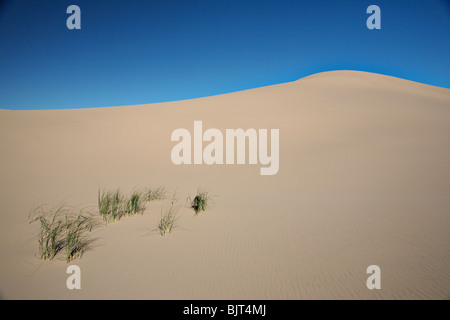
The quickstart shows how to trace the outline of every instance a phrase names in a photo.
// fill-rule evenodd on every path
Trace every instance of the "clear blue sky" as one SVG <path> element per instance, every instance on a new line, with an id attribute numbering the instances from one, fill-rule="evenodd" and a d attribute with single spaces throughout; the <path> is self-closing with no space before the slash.
<path id="1" fill-rule="evenodd" d="M 450 88 L 450 0 L 251 0 L 107 0 L 46 0 L 32 1 L 20 0 L 0 1 L 0 109 L 55 109 L 117 106 L 170 101 L 202 97 L 291 81 L 322 71 L 348 69 L 381 73 L 433 85 Z M 368 30 L 366 8 L 374 3 L 381 8 L 381 30 Z M 81 30 L 68 30 L 66 9 L 73 3 L 81 8 Z"/>

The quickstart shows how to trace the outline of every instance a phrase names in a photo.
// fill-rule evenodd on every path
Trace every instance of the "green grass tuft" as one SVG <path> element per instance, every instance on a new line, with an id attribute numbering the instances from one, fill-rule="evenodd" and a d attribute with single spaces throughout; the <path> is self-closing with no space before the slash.
<path id="1" fill-rule="evenodd" d="M 145 204 L 146 200 L 145 196 L 143 192 L 136 191 L 132 193 L 132 194 L 127 202 L 125 206 L 126 210 L 125 211 L 125 216 L 139 214 L 143 214 L 143 213 L 145 209 Z"/>
<path id="2" fill-rule="evenodd" d="M 163 214 L 162 215 L 157 227 L 161 235 L 163 236 L 167 233 L 171 233 L 175 226 L 176 216 L 176 211 L 172 208 L 174 207 L 170 207 L 170 209 Z"/>
<path id="3" fill-rule="evenodd" d="M 206 211 L 210 200 L 210 197 L 208 191 L 198 189 L 196 195 L 193 200 L 189 201 L 191 202 L 191 208 L 193 208 L 196 214 L 197 215 L 201 213 L 202 211 Z M 188 201 L 190 198 L 189 196 Z"/>
<path id="4" fill-rule="evenodd" d="M 121 217 L 125 215 L 125 200 L 124 196 L 120 193 L 120 189 L 114 192 L 102 192 L 101 193 L 99 189 L 98 196 L 98 207 L 99 215 L 102 217 L 106 224 L 116 221 L 120 220 Z"/>
<path id="5" fill-rule="evenodd" d="M 146 192 L 146 201 L 164 200 L 166 196 L 166 191 L 164 187 L 160 186 L 161 187 L 154 188 L 150 187 Z"/>
<path id="6" fill-rule="evenodd" d="M 157 188 L 150 188 L 143 190 L 139 190 L 135 191 L 128 197 L 124 195 L 118 190 L 114 192 L 98 191 L 98 211 L 100 216 L 102 217 L 106 224 L 120 220 L 121 218 L 138 214 L 143 214 L 145 210 L 147 202 L 158 200 L 164 200 L 166 192 L 164 187 L 159 187 Z"/>
<path id="7" fill-rule="evenodd" d="M 32 210 L 32 217 L 30 223 L 40 221 L 40 230 L 38 235 L 39 257 L 43 260 L 53 260 L 59 252 L 65 249 L 65 259 L 67 263 L 76 258 L 81 258 L 84 252 L 89 249 L 91 244 L 94 240 L 89 239 L 85 234 L 91 231 L 96 225 L 95 221 L 89 213 L 85 213 L 82 209 L 79 213 L 74 213 L 74 209 L 65 205 L 61 205 L 53 209 L 46 210 L 42 206 Z"/>
<path id="8" fill-rule="evenodd" d="M 89 249 L 91 243 L 94 241 L 86 237 L 86 232 L 91 232 L 94 226 L 94 223 L 91 217 L 83 215 L 84 214 L 80 213 L 76 216 L 66 216 L 66 221 L 65 225 L 66 229 L 65 248 L 65 259 L 67 263 L 77 258 L 81 258 L 85 251 Z"/>
<path id="9" fill-rule="evenodd" d="M 163 214 L 161 211 L 161 218 L 158 224 L 157 228 L 162 236 L 163 236 L 167 233 L 171 233 L 172 231 L 175 227 L 175 222 L 177 219 L 177 211 L 174 207 L 175 204 L 177 200 L 174 193 L 172 199 L 171 203 L 171 207 Z"/>

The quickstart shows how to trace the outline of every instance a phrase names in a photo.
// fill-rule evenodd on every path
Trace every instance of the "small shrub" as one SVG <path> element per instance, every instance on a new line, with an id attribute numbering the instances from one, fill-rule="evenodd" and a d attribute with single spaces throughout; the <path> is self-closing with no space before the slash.
<path id="1" fill-rule="evenodd" d="M 210 199 L 209 193 L 207 191 L 198 189 L 197 193 L 193 200 L 191 200 L 191 206 L 194 210 L 197 215 L 201 213 L 202 211 L 206 211 L 207 207 L 208 207 L 208 203 Z"/>

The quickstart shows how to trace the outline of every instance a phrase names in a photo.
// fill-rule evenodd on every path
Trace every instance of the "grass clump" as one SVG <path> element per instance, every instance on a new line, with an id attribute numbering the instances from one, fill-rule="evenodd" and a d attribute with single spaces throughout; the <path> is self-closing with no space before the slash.
<path id="1" fill-rule="evenodd" d="M 206 210 L 208 206 L 208 202 L 210 201 L 210 197 L 208 191 L 199 189 L 198 188 L 196 196 L 191 201 L 189 196 L 188 200 L 190 200 L 191 206 L 194 210 L 196 215 L 200 214 L 202 211 L 206 211 Z"/>
<path id="2" fill-rule="evenodd" d="M 157 228 L 162 236 L 163 236 L 167 233 L 171 233 L 175 226 L 176 216 L 176 212 L 173 207 L 171 205 L 170 209 L 163 214 L 162 213 L 161 218 L 158 224 Z"/>
<path id="3" fill-rule="evenodd" d="M 106 224 L 120 220 L 121 218 L 138 214 L 142 214 L 145 210 L 147 202 L 158 200 L 164 200 L 166 192 L 164 187 L 159 187 L 157 188 L 149 188 L 147 189 L 134 191 L 131 195 L 127 196 L 123 195 L 119 190 L 112 192 L 98 191 L 98 211 L 100 216 L 102 217 Z"/>
<path id="4" fill-rule="evenodd" d="M 161 218 L 158 224 L 157 229 L 160 233 L 162 237 L 163 236 L 167 233 L 171 233 L 175 226 L 175 222 L 177 219 L 177 213 L 175 209 L 174 210 L 174 205 L 177 201 L 174 194 L 172 198 L 171 205 L 171 206 L 163 215 L 161 212 Z"/>
<path id="5" fill-rule="evenodd" d="M 86 231 L 91 232 L 95 225 L 93 219 L 89 216 L 80 213 L 75 216 L 66 215 L 65 232 L 65 259 L 67 263 L 77 258 L 81 258 L 85 251 L 89 249 L 91 244 L 93 240 L 87 238 Z"/>
<path id="6" fill-rule="evenodd" d="M 90 214 L 86 213 L 82 210 L 75 214 L 72 208 L 64 205 L 60 205 L 54 209 L 45 210 L 42 206 L 32 210 L 31 219 L 30 223 L 40 221 L 40 230 L 38 235 L 39 257 L 44 261 L 54 259 L 60 251 L 65 250 L 65 261 L 69 262 L 77 258 L 81 258 L 84 252 L 90 248 L 90 244 L 94 241 L 86 237 L 86 233 L 91 231 L 95 225 L 95 221 Z"/>
<path id="7" fill-rule="evenodd" d="M 143 213 L 145 209 L 145 205 L 146 201 L 147 201 L 143 192 L 136 191 L 134 192 L 133 192 L 129 199 L 127 201 L 125 207 L 125 216 L 133 215 L 138 214 L 143 214 Z"/>
<path id="8" fill-rule="evenodd" d="M 166 196 L 166 191 L 164 187 L 161 186 L 156 188 L 149 187 L 145 194 L 146 196 L 146 201 L 164 200 Z"/>
<path id="9" fill-rule="evenodd" d="M 118 189 L 116 192 L 102 192 L 101 193 L 99 189 L 98 196 L 98 208 L 99 214 L 107 224 L 111 222 L 118 221 L 125 213 L 124 207 L 125 205 L 125 199 Z"/>
<path id="10" fill-rule="evenodd" d="M 46 214 L 43 208 L 39 207 L 33 212 L 37 215 L 31 222 L 40 221 L 40 231 L 38 235 L 39 253 L 40 259 L 45 260 L 52 260 L 56 255 L 64 246 L 63 232 L 64 228 L 63 223 L 61 217 L 63 213 L 63 207 L 59 207 L 49 214 Z"/>

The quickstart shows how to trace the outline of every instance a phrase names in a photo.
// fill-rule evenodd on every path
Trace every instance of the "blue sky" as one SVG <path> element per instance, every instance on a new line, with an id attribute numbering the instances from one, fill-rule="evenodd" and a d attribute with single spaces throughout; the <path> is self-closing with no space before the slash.
<path id="1" fill-rule="evenodd" d="M 36 1 L 14 0 L 0 1 L 0 109 L 57 109 L 117 106 L 181 100 L 213 95 L 292 81 L 317 72 L 347 69 L 381 73 L 433 85 L 450 88 L 450 0 L 252 0 L 107 0 L 44 0 Z M 67 7 L 73 3 L 81 8 L 81 30 L 67 30 Z M 368 30 L 366 8 L 374 3 L 381 8 L 381 30 Z"/>

